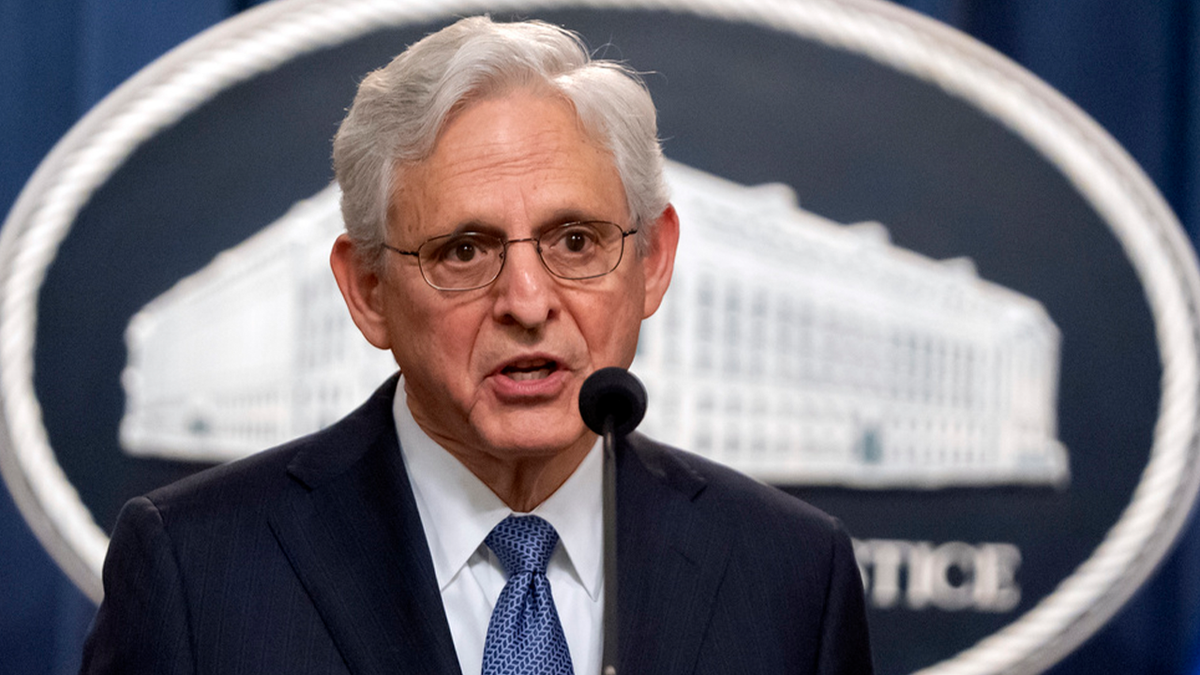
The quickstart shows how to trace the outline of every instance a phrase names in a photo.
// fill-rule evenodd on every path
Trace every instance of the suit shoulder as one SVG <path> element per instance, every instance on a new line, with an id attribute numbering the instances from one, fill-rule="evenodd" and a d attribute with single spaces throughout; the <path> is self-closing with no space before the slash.
<path id="1" fill-rule="evenodd" d="M 158 511 L 164 525 L 169 527 L 184 520 L 195 522 L 207 516 L 220 518 L 222 513 L 226 516 L 264 510 L 291 481 L 287 473 L 287 465 L 311 442 L 311 438 L 303 438 L 235 461 L 206 469 L 150 492 L 138 500 Z"/>
<path id="2" fill-rule="evenodd" d="M 352 465 L 379 439 L 394 434 L 390 408 L 396 380 L 393 376 L 363 405 L 330 427 L 235 461 L 206 469 L 146 494 L 147 499 L 161 511 L 210 509 L 241 509 L 249 505 L 259 505 L 270 502 L 284 490 L 303 484 L 312 485 L 339 475 Z"/>
<path id="3" fill-rule="evenodd" d="M 636 437 L 630 436 L 630 443 L 649 470 L 676 489 L 685 493 L 698 504 L 740 519 L 789 529 L 797 527 L 830 537 L 847 536 L 839 520 L 799 498 L 750 477 L 731 468 L 690 452 L 669 446 L 642 436 Z"/>

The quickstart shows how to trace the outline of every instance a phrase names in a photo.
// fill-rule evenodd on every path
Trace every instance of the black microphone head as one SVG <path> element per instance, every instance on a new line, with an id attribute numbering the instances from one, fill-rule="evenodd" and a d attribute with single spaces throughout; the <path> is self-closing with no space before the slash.
<path id="1" fill-rule="evenodd" d="M 647 393 L 640 380 L 621 367 L 607 367 L 598 370 L 588 377 L 581 389 L 579 399 L 580 412 L 585 423 L 594 432 L 603 435 L 606 418 L 612 417 L 614 435 L 623 436 L 633 431 L 644 418 L 647 402 Z"/>

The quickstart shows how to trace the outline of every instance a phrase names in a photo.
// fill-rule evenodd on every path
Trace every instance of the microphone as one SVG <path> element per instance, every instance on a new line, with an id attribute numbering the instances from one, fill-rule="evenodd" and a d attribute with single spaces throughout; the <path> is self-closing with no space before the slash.
<path id="1" fill-rule="evenodd" d="M 624 436 L 633 431 L 644 418 L 647 402 L 647 393 L 640 380 L 623 368 L 607 367 L 595 371 L 582 385 L 579 398 L 579 408 L 585 424 L 594 432 L 604 436 L 608 430 L 610 422 L 612 431 L 616 436 Z"/>
<path id="2" fill-rule="evenodd" d="M 617 567 L 616 460 L 615 449 L 617 436 L 624 436 L 633 431 L 644 417 L 647 403 L 647 393 L 642 383 L 625 369 L 617 367 L 607 367 L 596 371 L 586 379 L 580 390 L 579 409 L 585 424 L 593 431 L 603 437 L 604 460 L 603 481 L 604 593 L 602 663 L 602 675 L 615 675 L 618 646 L 617 593 Z"/>

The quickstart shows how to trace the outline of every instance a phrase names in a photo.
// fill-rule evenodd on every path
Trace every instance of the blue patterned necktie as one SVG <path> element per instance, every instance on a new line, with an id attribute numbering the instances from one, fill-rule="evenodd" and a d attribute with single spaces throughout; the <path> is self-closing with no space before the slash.
<path id="1" fill-rule="evenodd" d="M 489 623 L 483 655 L 483 675 L 571 675 L 573 671 L 569 650 L 553 600 L 546 572 L 547 564 L 558 541 L 558 534 L 548 522 L 537 516 L 509 516 L 492 530 L 484 541 L 500 561 L 508 575 L 508 580 L 499 597 Z"/>

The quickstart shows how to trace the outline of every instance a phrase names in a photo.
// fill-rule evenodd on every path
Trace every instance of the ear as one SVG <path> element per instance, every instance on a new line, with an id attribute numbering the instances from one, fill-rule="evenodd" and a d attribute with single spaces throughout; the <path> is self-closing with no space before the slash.
<path id="1" fill-rule="evenodd" d="M 645 289 L 643 319 L 655 313 L 660 305 L 671 280 L 679 237 L 679 220 L 673 205 L 669 204 L 657 219 L 651 241 L 651 249 L 643 259 L 643 272 L 645 276 Z"/>
<path id="2" fill-rule="evenodd" d="M 354 322 L 367 341 L 377 348 L 386 350 L 392 347 L 382 299 L 383 285 L 380 275 L 361 260 L 356 247 L 346 234 L 341 234 L 334 243 L 330 258 L 331 267 L 341 293 Z"/>

